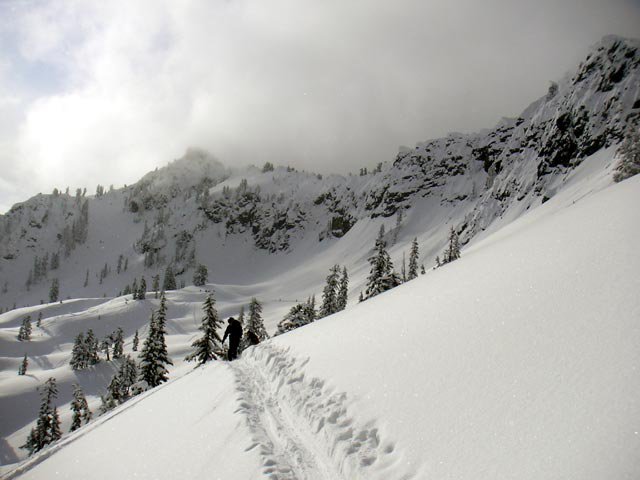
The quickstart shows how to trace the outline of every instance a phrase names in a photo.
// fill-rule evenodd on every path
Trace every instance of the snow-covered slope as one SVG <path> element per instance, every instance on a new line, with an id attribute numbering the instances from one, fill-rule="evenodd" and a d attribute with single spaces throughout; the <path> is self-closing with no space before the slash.
<path id="1" fill-rule="evenodd" d="M 366 302 L 248 350 L 237 363 L 214 362 L 126 404 L 26 463 L 8 478 L 43 479 L 52 478 L 105 478 L 244 478 L 379 479 L 402 478 L 536 479 L 634 479 L 640 477 L 640 401 L 640 279 L 636 240 L 640 232 L 640 215 L 634 206 L 640 198 L 640 178 L 634 178 L 587 197 L 578 189 L 564 193 L 465 252 L 464 258 Z"/>

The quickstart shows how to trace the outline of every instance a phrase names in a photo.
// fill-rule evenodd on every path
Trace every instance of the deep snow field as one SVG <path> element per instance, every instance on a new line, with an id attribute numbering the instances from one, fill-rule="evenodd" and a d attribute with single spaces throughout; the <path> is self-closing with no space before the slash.
<path id="1" fill-rule="evenodd" d="M 132 301 L 130 297 L 77 299 L 14 310 L 0 316 L 0 452 L 5 478 L 81 478 L 358 479 L 640 479 L 640 258 L 637 248 L 640 231 L 640 177 L 612 186 L 597 157 L 574 172 L 574 178 L 551 200 L 463 248 L 462 259 L 358 305 L 356 300 L 368 270 L 365 262 L 351 272 L 350 306 L 344 311 L 250 349 L 236 363 L 214 362 L 198 369 L 183 360 L 197 334 L 205 290 L 193 286 L 168 293 L 168 348 L 174 363 L 170 382 L 127 402 L 20 464 L 26 453 L 18 448 L 26 438 L 40 403 L 35 388 L 53 375 L 61 391 L 57 403 L 66 433 L 70 424 L 71 383 L 80 382 L 95 412 L 103 386 L 117 369 L 112 361 L 78 373 L 68 366 L 73 337 L 92 327 L 99 337 L 122 326 L 127 336 L 124 353 L 130 353 L 134 330 L 144 339 L 149 315 L 157 300 Z M 247 285 L 212 284 L 221 317 L 237 314 L 238 307 L 254 295 L 265 301 L 265 317 L 269 333 L 295 301 L 321 291 L 321 286 L 299 281 L 310 271 L 325 273 L 332 263 L 356 262 L 329 251 L 296 268 L 294 261 L 270 281 Z M 25 349 L 15 338 L 22 318 L 29 313 L 34 321 L 34 334 L 29 346 L 30 368 L 25 377 L 15 375 Z M 35 328 L 35 317 L 43 311 L 42 329 Z M 395 260 L 401 250 L 390 249 Z"/>

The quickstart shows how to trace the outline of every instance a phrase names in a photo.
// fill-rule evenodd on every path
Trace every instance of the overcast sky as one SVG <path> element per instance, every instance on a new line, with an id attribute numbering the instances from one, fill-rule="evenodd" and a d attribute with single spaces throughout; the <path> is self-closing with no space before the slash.
<path id="1" fill-rule="evenodd" d="M 608 33 L 640 37 L 640 0 L 209 0 L 157 0 L 61 1 L 0 0 L 0 212 L 39 192 L 78 187 L 132 183 L 148 171 L 182 155 L 188 146 L 204 147 L 228 165 L 271 162 L 324 173 L 343 173 L 395 157 L 398 147 L 441 136 L 450 131 L 471 131 L 493 126 L 501 116 L 514 116 L 546 91 L 550 81 L 559 78 L 579 62 L 592 44 Z"/>

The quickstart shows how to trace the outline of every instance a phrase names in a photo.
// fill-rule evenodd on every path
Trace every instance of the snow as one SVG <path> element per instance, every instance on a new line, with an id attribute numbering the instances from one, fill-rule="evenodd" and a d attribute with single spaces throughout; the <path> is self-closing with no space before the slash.
<path id="1" fill-rule="evenodd" d="M 495 235 L 463 251 L 462 259 L 367 301 L 248 350 L 238 362 L 217 362 L 197 369 L 178 363 L 169 383 L 127 403 L 23 464 L 10 478 L 40 479 L 57 478 L 133 478 L 288 478 L 334 479 L 379 478 L 568 479 L 637 478 L 640 474 L 640 347 L 640 279 L 636 240 L 640 232 L 640 214 L 634 207 L 640 197 L 640 178 L 635 178 L 585 196 L 579 187 L 562 193 Z M 186 319 L 195 293 L 189 290 L 170 295 L 169 317 Z M 172 315 L 172 306 L 185 309 Z"/>

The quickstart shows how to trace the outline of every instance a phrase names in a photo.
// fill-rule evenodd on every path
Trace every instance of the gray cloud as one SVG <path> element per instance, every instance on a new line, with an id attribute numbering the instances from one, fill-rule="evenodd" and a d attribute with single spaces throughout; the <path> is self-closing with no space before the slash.
<path id="1" fill-rule="evenodd" d="M 0 11 L 0 115 L 0 207 L 52 188 L 131 183 L 145 172 L 181 155 L 188 146 L 205 147 L 227 164 L 272 162 L 320 172 L 345 172 L 393 158 L 400 144 L 409 145 L 453 131 L 470 131 L 492 126 L 502 115 L 514 115 L 547 90 L 548 82 L 561 76 L 581 59 L 590 45 L 607 33 L 637 37 L 640 23 L 640 5 L 626 0 L 456 1 L 301 0 L 136 1 L 85 2 L 75 1 L 42 3 L 6 2 Z"/>

